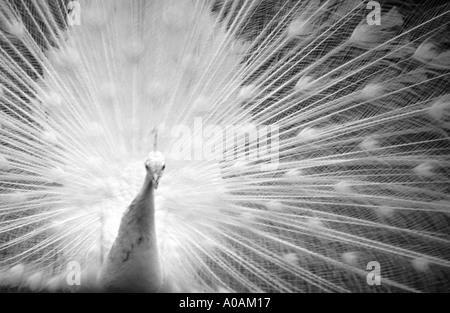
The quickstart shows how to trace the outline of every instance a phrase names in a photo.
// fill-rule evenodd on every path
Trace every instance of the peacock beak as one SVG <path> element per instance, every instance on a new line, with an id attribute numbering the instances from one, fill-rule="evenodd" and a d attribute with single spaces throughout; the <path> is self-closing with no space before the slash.
<path id="1" fill-rule="evenodd" d="M 158 189 L 160 178 L 161 180 L 162 174 L 163 173 L 159 174 L 161 173 L 153 173 L 152 183 L 155 190 Z"/>
<path id="2" fill-rule="evenodd" d="M 159 185 L 159 176 L 157 179 L 153 179 L 152 182 L 155 190 L 157 190 Z"/>

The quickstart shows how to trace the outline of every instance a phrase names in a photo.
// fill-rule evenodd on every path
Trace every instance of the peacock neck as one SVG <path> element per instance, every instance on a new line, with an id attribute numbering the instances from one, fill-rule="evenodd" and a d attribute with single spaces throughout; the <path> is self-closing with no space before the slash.
<path id="1" fill-rule="evenodd" d="M 118 235 L 109 253 L 103 277 L 106 287 L 112 291 L 122 291 L 155 292 L 159 292 L 162 284 L 162 272 L 159 259 L 155 226 L 154 187 L 151 178 L 147 175 L 143 187 L 123 216 L 121 222 Z M 125 290 L 120 286 L 127 286 Z"/>
<path id="2" fill-rule="evenodd" d="M 155 189 L 151 178 L 147 175 L 141 190 L 132 203 L 122 219 L 122 223 L 121 228 L 125 228 L 127 232 L 132 231 L 146 239 L 154 246 L 155 254 L 157 253 L 155 222 L 155 204 L 154 199 Z"/>
<path id="3" fill-rule="evenodd" d="M 144 183 L 140 191 L 136 197 L 135 201 L 142 201 L 146 203 L 151 204 L 151 208 L 150 208 L 154 216 L 154 198 L 155 188 L 151 177 L 148 173 L 145 178 Z"/>
<path id="4" fill-rule="evenodd" d="M 131 226 L 133 231 L 149 237 L 155 237 L 156 242 L 155 219 L 155 208 L 154 197 L 155 189 L 153 185 L 152 180 L 148 174 L 141 189 L 141 190 L 133 201 L 122 219 L 122 223 L 121 227 L 128 228 Z"/>

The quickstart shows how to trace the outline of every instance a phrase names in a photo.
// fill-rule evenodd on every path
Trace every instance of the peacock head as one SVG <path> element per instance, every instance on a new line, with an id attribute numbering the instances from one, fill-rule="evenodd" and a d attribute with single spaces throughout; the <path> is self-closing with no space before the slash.
<path id="1" fill-rule="evenodd" d="M 147 172 L 148 177 L 150 178 L 155 189 L 159 188 L 158 187 L 159 181 L 163 175 L 165 168 L 165 159 L 162 153 L 158 151 L 153 151 L 149 153 L 147 160 L 146 159 L 145 165 Z"/>

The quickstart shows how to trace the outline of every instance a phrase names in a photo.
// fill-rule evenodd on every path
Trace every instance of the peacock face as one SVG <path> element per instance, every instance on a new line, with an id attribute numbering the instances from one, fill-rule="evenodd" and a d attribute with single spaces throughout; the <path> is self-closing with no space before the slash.
<path id="1" fill-rule="evenodd" d="M 157 189 L 159 184 L 159 181 L 163 175 L 165 168 L 165 159 L 162 153 L 158 151 L 154 152 L 150 152 L 148 156 L 146 163 L 145 161 L 145 166 L 147 171 L 147 175 L 150 177 L 152 182 L 155 189 Z"/>

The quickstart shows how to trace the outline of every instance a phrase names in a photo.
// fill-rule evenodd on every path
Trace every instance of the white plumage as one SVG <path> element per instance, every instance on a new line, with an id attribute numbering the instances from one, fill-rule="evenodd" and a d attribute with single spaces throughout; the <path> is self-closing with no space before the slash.
<path id="1" fill-rule="evenodd" d="M 448 36 L 450 13 L 448 5 L 424 8 L 381 3 L 381 25 L 370 25 L 365 1 L 191 0 L 81 0 L 71 4 L 71 14 L 79 14 L 80 25 L 67 25 L 67 1 L 7 1 L 0 3 L 0 285 L 7 290 L 62 291 L 323 292 L 449 291 L 450 271 L 450 172 L 449 168 L 450 74 Z M 152 174 L 162 171 L 162 155 L 150 155 L 155 162 L 145 174 L 145 155 L 152 149 L 154 128 L 159 132 L 158 144 L 168 169 L 156 192 Z M 374 261 L 381 265 L 382 285 L 367 284 L 367 265 Z M 81 285 L 67 285 L 71 262 L 81 265 Z M 248 136 L 235 139 L 233 129 Z M 264 151 L 262 137 L 271 146 Z"/>

